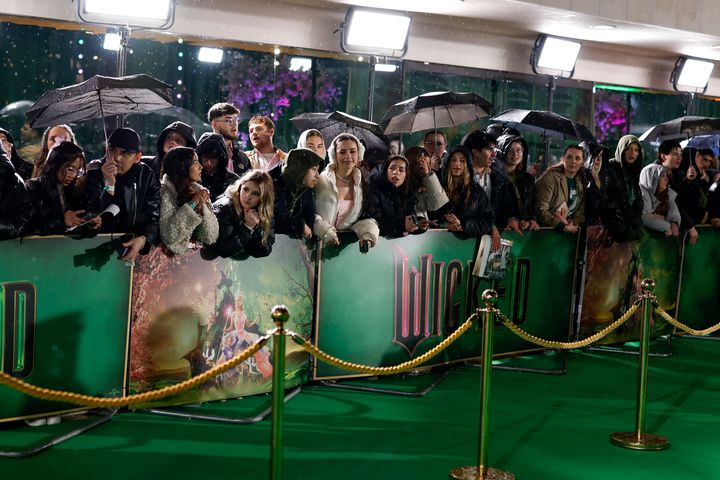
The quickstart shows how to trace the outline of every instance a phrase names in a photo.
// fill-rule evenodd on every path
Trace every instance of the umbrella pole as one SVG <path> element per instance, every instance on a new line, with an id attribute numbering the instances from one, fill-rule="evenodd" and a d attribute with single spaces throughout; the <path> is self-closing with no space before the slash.
<path id="1" fill-rule="evenodd" d="M 108 139 L 107 130 L 105 122 L 105 117 L 103 107 L 101 90 L 97 90 L 99 102 L 100 112 L 102 120 L 104 138 L 105 142 L 105 159 L 109 158 L 109 152 Z"/>

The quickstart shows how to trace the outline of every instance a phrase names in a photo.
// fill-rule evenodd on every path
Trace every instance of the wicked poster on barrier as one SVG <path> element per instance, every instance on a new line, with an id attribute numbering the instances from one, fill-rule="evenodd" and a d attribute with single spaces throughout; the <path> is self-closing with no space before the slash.
<path id="1" fill-rule="evenodd" d="M 285 304 L 292 315 L 284 327 L 307 337 L 310 333 L 313 308 L 313 290 L 314 268 L 304 242 L 277 235 L 272 254 L 264 258 L 203 260 L 196 250 L 180 255 L 170 255 L 162 249 L 156 249 L 137 263 L 133 277 L 132 331 L 131 344 L 131 387 L 136 391 L 145 391 L 181 382 L 239 354 L 259 337 L 275 326 L 270 317 L 271 308 L 277 304 Z M 192 403 L 270 392 L 272 382 L 271 341 L 248 360 L 199 387 L 152 403 L 153 406 Z M 307 356 L 294 342 L 288 342 L 285 376 L 288 388 L 306 381 Z"/>
<path id="2" fill-rule="evenodd" d="M 646 229 L 642 238 L 638 241 L 612 242 L 603 226 L 588 227 L 587 240 L 587 261 L 581 315 L 579 326 L 579 338 L 586 338 L 605 328 L 623 315 L 631 306 L 636 295 L 642 292 L 640 285 L 643 279 L 649 278 L 655 281 L 656 286 L 654 292 L 661 307 L 672 314 L 675 310 L 679 280 L 680 262 L 680 245 L 677 238 L 663 235 Z M 602 339 L 597 343 L 606 345 L 638 340 L 640 335 L 641 313 L 639 309 L 636 314 L 618 329 Z M 651 322 L 651 336 L 657 336 L 669 331 L 667 324 L 654 318 Z"/>

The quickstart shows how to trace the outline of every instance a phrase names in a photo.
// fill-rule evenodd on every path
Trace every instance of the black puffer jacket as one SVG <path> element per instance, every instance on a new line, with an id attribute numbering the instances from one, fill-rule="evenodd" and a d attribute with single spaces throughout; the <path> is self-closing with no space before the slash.
<path id="1" fill-rule="evenodd" d="M 451 207 L 448 213 L 454 214 L 460 221 L 463 228 L 463 233 L 468 236 L 477 237 L 490 233 L 495 225 L 495 221 L 493 209 L 485 192 L 480 185 L 471 179 L 469 201 L 463 201 L 466 197 L 467 191 L 461 191 L 459 195 L 459 201 L 450 198 Z M 471 155 L 469 151 L 463 147 L 455 147 L 448 154 L 449 160 L 455 152 L 461 151 L 466 158 L 468 171 L 472 172 L 472 164 Z M 442 184 L 447 189 L 447 180 L 450 175 L 450 161 L 447 161 L 441 172 Z"/>
<path id="2" fill-rule="evenodd" d="M 608 230 L 612 238 L 619 241 L 638 239 L 642 236 L 643 230 L 642 216 L 643 208 L 643 201 L 639 183 L 643 162 L 642 146 L 636 137 L 628 135 L 621 138 L 616 149 L 615 157 L 607 163 L 607 169 L 603 168 L 600 173 L 601 181 L 603 185 L 602 199 L 599 210 L 600 221 Z M 637 158 L 631 165 L 622 160 L 623 154 L 633 142 L 638 145 L 639 151 Z"/>
<path id="3" fill-rule="evenodd" d="M 17 174 L 13 165 L 10 160 L 4 153 L 0 152 L 0 240 L 5 240 L 18 237 L 22 234 L 25 229 L 29 219 L 29 204 L 27 191 L 22 178 Z"/>
<path id="4" fill-rule="evenodd" d="M 262 244 L 262 229 L 258 227 L 252 230 L 247 227 L 237 212 L 230 197 L 223 194 L 213 205 L 213 211 L 218 220 L 219 228 L 219 234 L 217 242 L 212 245 L 204 247 L 202 251 L 202 257 L 207 260 L 212 260 L 219 256 L 224 258 L 249 256 L 256 257 L 264 257 L 270 255 L 275 239 L 274 233 L 271 231 L 266 244 Z"/>
<path id="5" fill-rule="evenodd" d="M 209 190 L 211 201 L 215 201 L 226 191 L 227 187 L 239 179 L 239 175 L 227 171 L 228 159 L 227 150 L 225 146 L 224 138 L 219 134 L 208 132 L 202 134 L 197 144 L 196 152 L 199 157 L 206 154 L 215 154 L 218 158 L 218 164 L 215 173 L 211 175 L 203 168 L 201 176 L 201 184 Z"/>
<path id="6" fill-rule="evenodd" d="M 121 212 L 111 220 L 104 221 L 100 232 L 112 232 L 133 233 L 146 236 L 146 245 L 140 253 L 145 254 L 149 251 L 151 246 L 158 244 L 159 238 L 158 220 L 159 216 L 160 186 L 151 168 L 143 163 L 137 163 L 124 174 L 116 176 L 115 193 L 111 195 L 104 191 L 104 180 L 101 167 L 104 160 L 93 160 L 88 166 L 87 178 L 84 193 L 85 210 L 96 212 L 103 211 L 109 204 L 115 204 L 119 206 Z"/>
<path id="7" fill-rule="evenodd" d="M 19 156 L 15 147 L 14 140 L 10 132 L 0 127 L 0 133 L 4 134 L 9 142 L 12 144 L 12 148 L 10 158 L 10 160 L 15 169 L 16 173 L 25 180 L 26 180 L 32 177 L 33 164 L 27 162 Z"/>
<path id="8" fill-rule="evenodd" d="M 302 237 L 306 224 L 311 230 L 315 220 L 314 191 L 303 184 L 304 177 L 308 170 L 314 166 L 322 164 L 324 160 L 308 149 L 295 149 L 288 153 L 282 168 L 273 168 L 269 173 L 273 181 L 275 196 L 274 211 L 275 233 L 288 235 L 297 238 Z"/>
<path id="9" fill-rule="evenodd" d="M 387 178 L 387 172 L 390 162 L 386 161 L 381 171 L 372 176 L 366 197 L 364 208 L 363 218 L 374 218 L 378 224 L 381 236 L 392 238 L 404 236 L 405 231 L 405 217 L 414 214 L 417 197 L 409 192 L 408 179 L 397 189 Z"/>
<path id="10" fill-rule="evenodd" d="M 153 171 L 158 182 L 159 182 L 161 169 L 164 156 L 163 148 L 166 136 L 172 131 L 179 133 L 186 140 L 186 146 L 194 149 L 197 145 L 194 129 L 189 125 L 183 122 L 177 121 L 170 124 L 162 130 L 158 137 L 156 146 L 157 148 L 157 153 L 155 157 L 143 157 L 142 161 L 152 168 Z"/>

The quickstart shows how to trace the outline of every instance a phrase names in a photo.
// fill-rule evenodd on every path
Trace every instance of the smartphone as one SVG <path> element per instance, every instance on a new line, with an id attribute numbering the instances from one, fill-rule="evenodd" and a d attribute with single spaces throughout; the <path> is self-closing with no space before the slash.
<path id="1" fill-rule="evenodd" d="M 419 221 L 418 217 L 416 213 L 412 213 L 411 216 L 411 221 L 412 221 L 414 225 L 419 227 Z"/>
<path id="2" fill-rule="evenodd" d="M 98 214 L 91 212 L 87 212 L 78 217 L 84 222 L 88 221 L 96 217 Z"/>
<path id="3" fill-rule="evenodd" d="M 362 254 L 367 254 L 369 250 L 369 246 L 367 241 L 365 240 L 360 240 L 359 245 L 359 249 Z"/>

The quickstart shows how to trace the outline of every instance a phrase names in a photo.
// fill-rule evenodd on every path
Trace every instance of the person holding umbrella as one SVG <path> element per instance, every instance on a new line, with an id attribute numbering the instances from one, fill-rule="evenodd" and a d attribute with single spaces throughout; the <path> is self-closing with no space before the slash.
<path id="1" fill-rule="evenodd" d="M 497 140 L 497 154 L 501 165 L 504 165 L 505 173 L 508 180 L 507 189 L 508 200 L 506 204 L 505 214 L 508 218 L 505 229 L 514 231 L 522 236 L 524 231 L 540 229 L 535 217 L 535 181 L 534 176 L 527 172 L 528 144 L 521 136 L 511 132 L 501 135 Z"/>
<path id="2" fill-rule="evenodd" d="M 130 263 L 140 254 L 147 254 L 152 246 L 157 244 L 159 237 L 158 226 L 160 195 L 160 185 L 149 165 L 141 163 L 141 141 L 139 135 L 131 128 L 121 127 L 112 132 L 108 140 L 108 154 L 104 159 L 94 160 L 88 165 L 86 192 L 88 211 L 102 211 L 112 204 L 119 206 L 119 213 L 112 222 L 103 223 L 101 231 L 133 233 L 137 236 L 122 244 L 125 249 L 120 258 Z"/>
<path id="3" fill-rule="evenodd" d="M 364 194 L 362 175 L 358 167 L 359 161 L 364 157 L 365 148 L 357 137 L 349 133 L 342 133 L 333 139 L 328 150 L 329 166 L 321 173 L 315 192 L 315 209 L 314 234 L 327 244 L 339 245 L 338 231 L 353 229 L 360 239 L 361 250 L 365 251 L 376 244 L 379 231 L 377 223 L 371 218 L 360 219 L 363 208 Z"/>
<path id="4" fill-rule="evenodd" d="M 537 219 L 541 226 L 554 228 L 559 231 L 573 234 L 579 232 L 585 218 L 585 190 L 583 168 L 585 153 L 581 145 L 570 145 L 565 150 L 561 162 L 547 169 L 536 184 L 536 203 Z"/>

